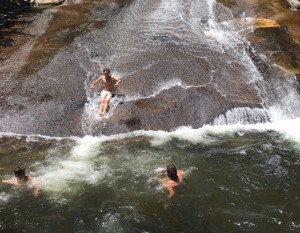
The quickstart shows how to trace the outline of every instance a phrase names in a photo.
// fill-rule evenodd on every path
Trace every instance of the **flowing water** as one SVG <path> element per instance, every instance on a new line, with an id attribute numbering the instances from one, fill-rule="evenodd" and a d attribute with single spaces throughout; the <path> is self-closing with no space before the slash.
<path id="1" fill-rule="evenodd" d="M 103 30 L 95 31 L 75 38 L 76 56 L 81 66 L 87 73 L 85 85 L 88 102 L 85 106 L 82 122 L 86 137 L 52 137 L 40 135 L 16 134 L 2 132 L 0 140 L 0 178 L 11 178 L 13 168 L 19 164 L 26 167 L 29 174 L 35 177 L 41 185 L 41 194 L 37 197 L 32 196 L 32 190 L 15 187 L 5 184 L 0 184 L 0 232 L 204 232 L 300 232 L 300 112 L 298 86 L 296 78 L 270 63 L 272 79 L 262 74 L 247 52 L 251 46 L 241 33 L 251 26 L 246 19 L 242 26 L 237 27 L 229 10 L 213 1 L 187 0 L 165 0 L 137 1 L 132 2 L 109 21 Z M 96 69 L 105 65 L 116 68 L 123 79 L 125 102 L 150 98 L 175 87 L 186 89 L 201 86 L 211 86 L 225 98 L 246 101 L 243 96 L 237 96 L 227 88 L 238 81 L 242 86 L 254 90 L 262 101 L 262 108 L 234 108 L 214 118 L 212 122 L 197 128 L 184 125 L 170 132 L 159 130 L 139 130 L 107 136 L 103 135 L 92 136 L 94 122 L 99 120 L 97 114 L 97 96 L 87 86 L 97 75 Z M 174 197 L 170 199 L 158 179 L 164 176 L 163 172 L 167 164 L 174 164 L 185 172 L 184 183 L 176 189 Z M 208 69 L 201 81 L 187 77 L 178 71 L 187 67 L 196 72 Z M 143 74 L 144 81 L 133 86 L 139 75 Z M 152 75 L 156 71 L 163 75 L 164 80 Z M 114 105 L 108 119 L 119 107 Z M 245 74 L 230 78 L 236 72 Z M 183 53 L 187 61 L 179 60 Z M 259 57 L 267 62 L 267 57 Z M 113 3 L 110 9 L 116 9 Z M 171 65 L 175 58 L 176 65 Z"/>
<path id="2" fill-rule="evenodd" d="M 42 191 L 39 197 L 33 198 L 31 190 L 22 190 L 1 184 L 0 197 L 1 220 L 0 225 L 3 232 L 176 232 L 299 232 L 299 193 L 300 137 L 295 126 L 300 124 L 298 120 L 272 124 L 217 126 L 206 126 L 199 129 L 182 128 L 170 133 L 162 131 L 141 131 L 107 137 L 90 137 L 68 139 L 21 136 L 1 145 L 1 161 L 3 178 L 11 175 L 13 166 L 21 161 L 29 170 L 29 174 L 34 175 L 42 185 Z M 184 184 L 177 189 L 175 196 L 168 200 L 166 190 L 157 182 L 157 178 L 163 177 L 162 172 L 168 163 L 173 163 L 185 172 Z"/>

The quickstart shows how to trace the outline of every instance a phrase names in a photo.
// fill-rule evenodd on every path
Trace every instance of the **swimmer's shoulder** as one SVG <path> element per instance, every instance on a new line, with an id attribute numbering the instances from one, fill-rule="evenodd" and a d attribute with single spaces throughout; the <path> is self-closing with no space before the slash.
<path id="1" fill-rule="evenodd" d="M 184 172 L 182 170 L 178 170 L 177 173 L 177 175 L 180 183 L 182 181 L 184 176 Z"/>

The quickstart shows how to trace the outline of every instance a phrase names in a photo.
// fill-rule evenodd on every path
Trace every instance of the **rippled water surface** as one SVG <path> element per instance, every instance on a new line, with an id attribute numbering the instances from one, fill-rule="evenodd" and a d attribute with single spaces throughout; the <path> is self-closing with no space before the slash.
<path id="1" fill-rule="evenodd" d="M 294 75 L 284 71 L 258 52 L 243 35 L 252 35 L 252 21 L 247 17 L 250 11 L 233 12 L 218 2 L 227 2 L 227 6 L 235 1 L 192 0 L 74 1 L 69 0 L 64 5 L 38 13 L 32 24 L 27 15 L 4 35 L 17 39 L 13 33 L 18 32 L 22 40 L 14 47 L 8 47 L 10 41 L 4 38 L 8 46 L 1 56 L 4 61 L 1 70 L 4 77 L 1 90 L 0 180 L 10 178 L 17 165 L 26 167 L 29 174 L 35 177 L 41 187 L 40 195 L 34 198 L 32 189 L 25 187 L 15 187 L 0 182 L 0 232 L 57 233 L 104 232 L 210 232 L 214 233 L 241 232 L 300 232 L 300 129 L 299 84 Z M 98 94 L 89 88 L 90 83 L 97 78 L 103 66 L 113 67 L 113 74 L 122 77 L 120 104 L 113 101 L 108 115 L 100 119 L 97 114 Z M 167 190 L 158 182 L 168 164 L 174 164 L 185 173 L 184 181 L 175 191 L 174 197 L 167 199 Z M 6 56 L 19 46 L 22 50 L 6 61 Z M 21 34 L 15 29 L 21 25 L 31 25 Z M 18 86 L 11 82 L 10 76 L 18 80 Z M 32 38 L 22 47 L 27 38 Z M 155 131 L 138 129 L 160 129 Z M 42 136 L 35 133 L 54 136 Z"/>
<path id="2" fill-rule="evenodd" d="M 8 178 L 16 165 L 21 163 L 28 168 L 29 174 L 34 175 L 41 184 L 42 190 L 39 197 L 33 197 L 31 190 L 13 188 L 7 184 L 0 185 L 1 232 L 176 232 L 299 232 L 299 199 L 300 189 L 299 185 L 300 179 L 299 168 L 300 154 L 299 137 L 288 130 L 298 121 L 286 123 L 263 125 L 206 126 L 197 130 L 182 128 L 171 133 L 150 131 L 144 131 L 108 137 L 86 137 L 78 139 L 41 138 L 20 136 L 3 136 L 1 142 L 1 178 Z M 177 188 L 175 196 L 168 200 L 166 191 L 157 181 L 157 177 L 163 177 L 162 172 L 168 163 L 172 163 L 185 172 L 184 184 Z"/>

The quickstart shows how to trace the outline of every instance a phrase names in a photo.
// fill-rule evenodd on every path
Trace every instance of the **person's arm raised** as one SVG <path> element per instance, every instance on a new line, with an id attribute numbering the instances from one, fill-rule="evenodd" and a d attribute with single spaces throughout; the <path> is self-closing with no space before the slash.
<path id="1" fill-rule="evenodd" d="M 94 89 L 96 84 L 100 81 L 101 81 L 102 77 L 101 75 L 100 77 L 91 84 L 90 88 Z"/>

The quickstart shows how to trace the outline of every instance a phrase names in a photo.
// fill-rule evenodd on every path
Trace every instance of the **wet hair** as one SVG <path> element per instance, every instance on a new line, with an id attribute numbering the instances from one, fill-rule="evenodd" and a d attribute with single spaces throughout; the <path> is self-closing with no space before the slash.
<path id="1" fill-rule="evenodd" d="M 16 177 L 25 176 L 25 170 L 26 170 L 23 166 L 22 168 L 18 166 L 18 167 L 15 168 L 14 171 Z"/>
<path id="2" fill-rule="evenodd" d="M 106 73 L 110 74 L 110 69 L 106 68 L 104 68 L 103 71 L 103 73 L 108 72 Z"/>
<path id="3" fill-rule="evenodd" d="M 167 175 L 169 178 L 170 179 L 177 182 L 179 181 L 179 179 L 177 175 L 177 170 L 175 166 L 173 165 L 168 165 L 167 168 Z"/>

